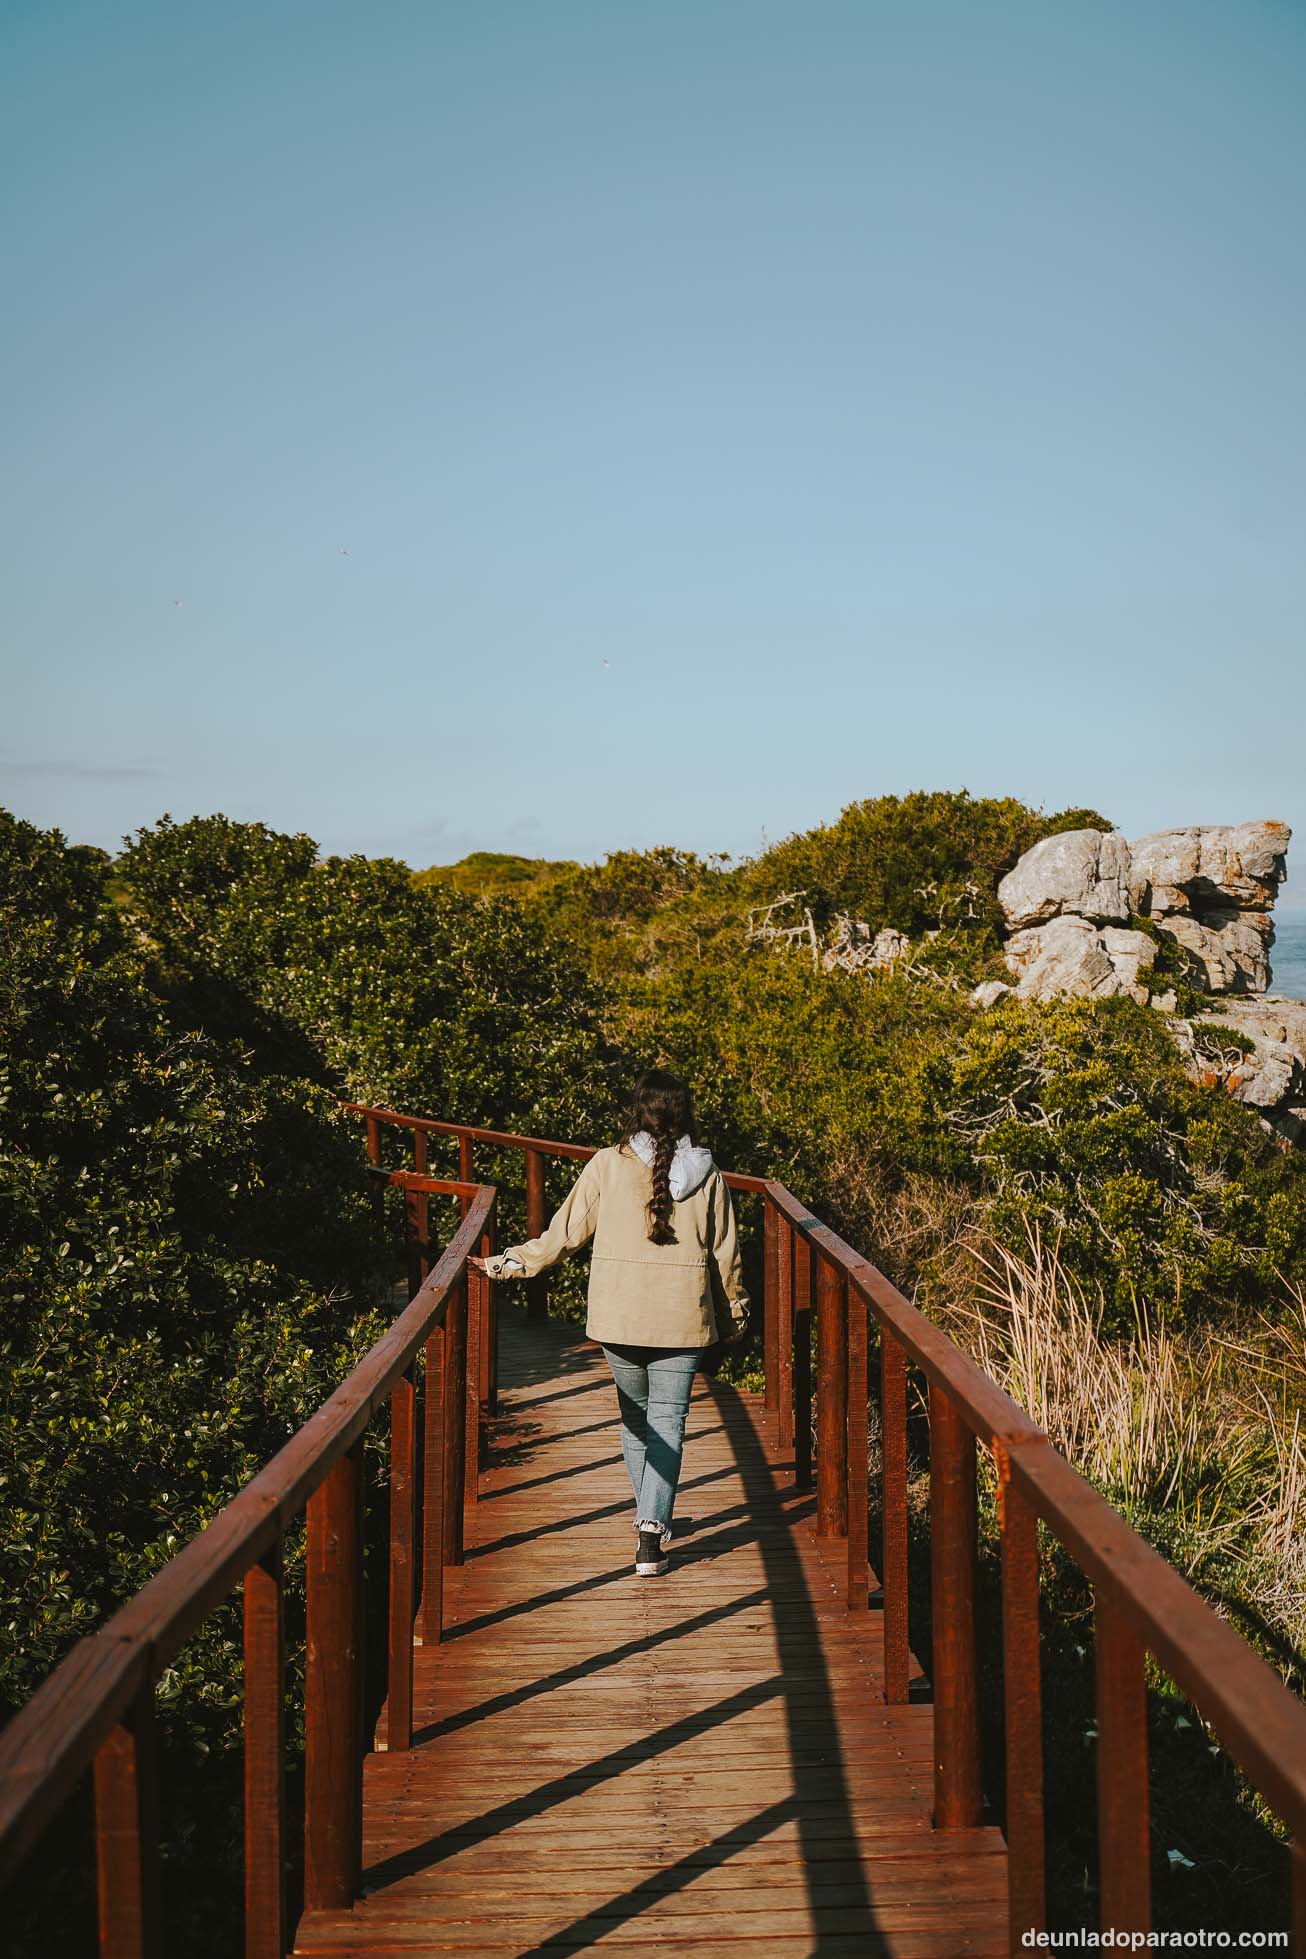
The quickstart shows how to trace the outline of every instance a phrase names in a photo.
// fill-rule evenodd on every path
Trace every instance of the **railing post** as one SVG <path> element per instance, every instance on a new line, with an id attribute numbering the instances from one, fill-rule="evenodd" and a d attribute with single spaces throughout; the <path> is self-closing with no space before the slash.
<path id="1" fill-rule="evenodd" d="M 479 1496 L 480 1439 L 481 1431 L 481 1373 L 484 1332 L 485 1297 L 489 1283 L 480 1273 L 468 1272 L 465 1323 L 465 1369 L 464 1382 L 463 1505 L 465 1516 L 473 1512 Z"/>
<path id="2" fill-rule="evenodd" d="M 443 1537 L 446 1564 L 462 1566 L 464 1559 L 464 1502 L 466 1421 L 464 1407 L 466 1389 L 469 1274 L 466 1268 L 451 1293 L 446 1318 L 444 1386 L 444 1514 Z"/>
<path id="3" fill-rule="evenodd" d="M 287 1943 L 285 1864 L 284 1691 L 285 1658 L 283 1543 L 280 1538 L 245 1575 L 243 1589 L 244 1607 L 244 1859 L 246 1959 L 283 1959 Z"/>
<path id="4" fill-rule="evenodd" d="M 778 1260 L 777 1403 L 777 1441 L 780 1448 L 792 1447 L 794 1443 L 794 1275 L 795 1231 L 788 1219 L 782 1216 L 779 1225 Z"/>
<path id="5" fill-rule="evenodd" d="M 812 1420 L 811 1361 L 813 1256 L 810 1243 L 804 1235 L 796 1232 L 794 1245 L 793 1388 L 794 1457 L 794 1486 L 799 1489 L 810 1489 L 812 1485 Z"/>
<path id="6" fill-rule="evenodd" d="M 763 1338 L 764 1406 L 770 1412 L 778 1406 L 778 1332 L 779 1326 L 778 1303 L 779 1221 L 777 1208 L 769 1195 L 763 1195 Z"/>
<path id="7" fill-rule="evenodd" d="M 375 1167 L 381 1166 L 380 1123 L 376 1116 L 368 1115 L 365 1120 L 367 1157 L 370 1164 Z M 373 1207 L 374 1223 L 380 1236 L 384 1236 L 385 1220 L 385 1185 L 378 1179 L 374 1181 L 373 1196 Z"/>
<path id="8" fill-rule="evenodd" d="M 839 1265 L 817 1253 L 817 1501 L 816 1536 L 843 1536 L 847 1530 L 846 1405 L 847 1401 L 845 1277 Z"/>
<path id="9" fill-rule="evenodd" d="M 416 1296 L 422 1280 L 424 1237 L 420 1221 L 421 1208 L 426 1195 L 406 1186 L 402 1192 L 404 1208 L 404 1230 L 405 1270 L 409 1300 Z"/>
<path id="10" fill-rule="evenodd" d="M 423 1391 L 424 1450 L 421 1618 L 423 1645 L 437 1644 L 442 1638 L 443 1600 L 443 1569 L 445 1560 L 446 1380 L 447 1324 L 453 1301 L 449 1301 L 444 1322 L 434 1327 L 426 1340 Z"/>
<path id="11" fill-rule="evenodd" d="M 473 1141 L 469 1135 L 461 1132 L 458 1137 L 458 1181 L 469 1184 L 474 1181 Z M 467 1195 L 459 1199 L 461 1220 L 465 1220 L 471 1208 L 472 1199 Z"/>
<path id="12" fill-rule="evenodd" d="M 868 1304 L 855 1287 L 846 1282 L 843 1295 L 847 1321 L 847 1413 L 846 1458 L 847 1569 L 846 1604 L 849 1611 L 866 1609 L 869 1593 L 868 1548 L 868 1398 Z"/>
<path id="13" fill-rule="evenodd" d="M 420 1191 L 416 1193 L 417 1200 L 413 1221 L 417 1239 L 416 1283 L 412 1287 L 413 1293 L 417 1290 L 430 1269 L 429 1246 L 429 1192 Z M 429 1168 L 429 1136 L 425 1130 L 414 1130 L 414 1169 L 419 1176 L 427 1176 Z"/>
<path id="14" fill-rule="evenodd" d="M 361 1436 L 330 1472 L 308 1501 L 304 1909 L 349 1909 L 356 1899 L 361 1866 L 361 1785 L 363 1706 L 363 1444 Z"/>
<path id="15" fill-rule="evenodd" d="M 123 1722 L 114 1727 L 95 1755 L 94 1778 L 100 1959 L 157 1959 L 162 1952 L 159 1883 L 157 1754 L 152 1680 L 147 1679 L 135 1695 Z"/>
<path id="16" fill-rule="evenodd" d="M 481 1286 L 481 1315 L 478 1333 L 479 1383 L 479 1414 L 476 1459 L 478 1469 L 483 1459 L 488 1433 L 488 1420 L 494 1409 L 496 1397 L 495 1391 L 497 1331 L 497 1290 L 491 1282 L 484 1280 Z M 487 1258 L 494 1253 L 497 1218 L 497 1200 L 493 1200 L 480 1243 L 480 1255 Z"/>
<path id="17" fill-rule="evenodd" d="M 1012 1485 L 1008 1449 L 999 1441 L 994 1444 L 1001 1546 L 1006 1785 L 1006 1833 L 1009 1863 L 1009 1925 L 1011 1949 L 1016 1952 L 1021 1932 L 1046 1930 L 1043 1753 L 1039 1619 L 1039 1576 L 1036 1516 L 1020 1490 Z"/>
<path id="18" fill-rule="evenodd" d="M 390 1400 L 391 1419 L 389 1457 L 390 1487 L 389 1626 L 386 1751 L 399 1752 L 411 1747 L 413 1682 L 414 1570 L 416 1450 L 414 1376 L 411 1363 L 392 1389 Z"/>
<path id="19" fill-rule="evenodd" d="M 975 1441 L 947 1392 L 931 1381 L 929 1392 L 932 1615 L 932 1660 L 935 1758 L 933 1827 L 947 1829 L 977 1827 L 981 1818 L 975 1606 L 977 1561 Z"/>
<path id="20" fill-rule="evenodd" d="M 1112 1583 L 1100 1578 L 1095 1587 L 1094 1634 L 1099 1905 L 1099 1929 L 1145 1934 L 1151 1929 L 1147 1722 L 1144 1645 Z"/>
<path id="21" fill-rule="evenodd" d="M 898 1340 L 888 1328 L 881 1326 L 880 1341 L 882 1465 L 881 1470 L 881 1578 L 883 1602 L 884 1694 L 887 1704 L 903 1704 L 908 1701 L 909 1623 L 909 1588 L 907 1482 L 906 1355 Z"/>
<path id="22" fill-rule="evenodd" d="M 527 1237 L 532 1239 L 541 1235 L 545 1227 L 545 1210 L 543 1160 L 541 1152 L 529 1149 L 526 1153 L 526 1221 Z M 548 1297 L 547 1274 L 541 1273 L 526 1281 L 527 1314 L 530 1319 L 542 1319 L 548 1317 Z"/>

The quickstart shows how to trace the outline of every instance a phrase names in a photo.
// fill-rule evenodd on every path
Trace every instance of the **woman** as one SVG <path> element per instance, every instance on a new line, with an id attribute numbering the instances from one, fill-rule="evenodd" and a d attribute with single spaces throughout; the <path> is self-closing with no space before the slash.
<path id="1" fill-rule="evenodd" d="M 622 1448 L 635 1496 L 636 1574 L 657 1575 L 667 1571 L 671 1516 L 680 1473 L 685 1425 L 692 1385 L 703 1350 L 723 1335 L 734 1345 L 747 1333 L 749 1305 L 742 1283 L 734 1210 L 724 1178 L 706 1148 L 698 1147 L 691 1093 L 679 1075 L 651 1069 L 640 1076 L 617 1144 L 593 1154 L 543 1234 L 486 1259 L 468 1261 L 492 1278 L 533 1277 L 593 1238 L 585 1333 L 601 1344 L 615 1381 L 622 1423 Z"/>

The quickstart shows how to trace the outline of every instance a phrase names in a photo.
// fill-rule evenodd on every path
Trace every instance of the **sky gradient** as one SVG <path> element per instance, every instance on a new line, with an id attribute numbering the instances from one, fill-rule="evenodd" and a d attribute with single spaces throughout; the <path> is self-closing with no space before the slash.
<path id="1" fill-rule="evenodd" d="M 12 0 L 0 31 L 7 300 L 0 326 L 7 383 L 0 804 L 107 848 L 159 815 L 219 811 L 424 866 L 482 847 L 580 859 L 658 842 L 745 855 L 862 797 L 924 786 L 1098 808 L 1128 832 L 1274 815 L 1298 830 L 1289 904 L 1306 904 L 1306 256 L 1306 7 L 1255 0 L 1103 0 L 1091 5 L 668 0 L 656 9 L 612 3 L 155 6 Z"/>

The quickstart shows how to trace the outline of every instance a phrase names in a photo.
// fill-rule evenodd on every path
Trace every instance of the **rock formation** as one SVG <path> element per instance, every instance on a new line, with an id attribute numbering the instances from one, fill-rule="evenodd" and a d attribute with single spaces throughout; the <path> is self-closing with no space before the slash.
<path id="1" fill-rule="evenodd" d="M 1158 940 L 1128 922 L 1140 917 L 1182 951 L 1189 979 L 1219 1001 L 1219 1011 L 1203 1018 L 1201 1025 L 1226 1024 L 1256 1042 L 1254 1055 L 1232 1059 L 1224 1078 L 1231 1092 L 1254 1107 L 1283 1135 L 1294 1140 L 1306 1133 L 1306 1004 L 1269 995 L 1273 903 L 1285 872 L 1290 829 L 1277 821 L 1259 821 L 1230 826 L 1196 826 L 1151 834 L 1130 844 L 1120 832 L 1074 831 L 1045 839 L 1025 854 L 997 888 L 1008 931 L 1004 951 L 1014 984 L 988 981 L 972 996 L 985 1007 L 1009 991 L 1023 999 L 1126 994 L 1173 1013 L 1175 996 L 1152 987 L 1144 976 L 1155 961 Z M 1178 1020 L 1175 1028 L 1196 1073 L 1209 1073 L 1189 1023 Z"/>

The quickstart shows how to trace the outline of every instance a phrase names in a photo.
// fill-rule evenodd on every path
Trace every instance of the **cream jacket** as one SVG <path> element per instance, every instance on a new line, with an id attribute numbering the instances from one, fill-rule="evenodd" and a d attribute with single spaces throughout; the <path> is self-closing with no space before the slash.
<path id="1" fill-rule="evenodd" d="M 672 1244 L 657 1245 L 649 1241 L 647 1207 L 652 1191 L 651 1169 L 629 1146 L 604 1148 L 591 1157 L 543 1233 L 486 1261 L 492 1278 L 533 1277 L 593 1240 L 585 1333 L 597 1341 L 671 1347 L 705 1346 L 748 1325 L 749 1301 L 743 1289 L 734 1210 L 725 1180 L 705 1150 L 691 1153 L 702 1161 L 702 1177 L 673 1176 Z"/>

